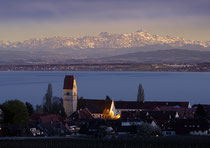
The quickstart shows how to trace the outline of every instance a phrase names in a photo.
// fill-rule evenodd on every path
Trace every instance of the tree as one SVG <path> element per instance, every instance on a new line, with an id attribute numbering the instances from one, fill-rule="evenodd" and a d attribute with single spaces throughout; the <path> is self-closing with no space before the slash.
<path id="1" fill-rule="evenodd" d="M 48 88 L 46 93 L 44 97 L 44 101 L 43 110 L 45 113 L 51 113 L 52 109 L 51 110 L 52 106 L 52 98 L 53 94 L 52 89 L 52 84 L 48 84 Z"/>
<path id="2" fill-rule="evenodd" d="M 151 135 L 155 136 L 156 135 L 160 135 L 161 134 L 161 130 L 159 126 L 152 126 L 151 124 L 147 123 L 142 123 L 141 125 L 137 127 L 137 133 L 140 135 L 148 136 Z"/>
<path id="3" fill-rule="evenodd" d="M 29 115 L 33 114 L 34 112 L 34 110 L 33 105 L 28 102 L 25 103 L 25 104 L 27 108 Z"/>
<path id="4" fill-rule="evenodd" d="M 144 100 L 144 90 L 140 82 L 138 89 L 137 100 L 139 102 L 143 102 Z"/>
<path id="5" fill-rule="evenodd" d="M 42 106 L 37 104 L 36 107 L 36 113 L 40 113 L 38 114 L 43 113 L 43 109 Z"/>
<path id="6" fill-rule="evenodd" d="M 84 97 L 82 96 L 79 98 L 77 99 L 84 100 Z"/>
<path id="7" fill-rule="evenodd" d="M 66 115 L 63 105 L 63 99 L 55 96 L 53 97 L 52 106 L 52 112 L 53 114 L 57 114 L 61 116 L 62 117 L 66 117 Z"/>
<path id="8" fill-rule="evenodd" d="M 4 114 L 4 122 L 6 125 L 9 124 L 20 126 L 22 126 L 27 127 L 28 125 L 29 119 L 29 115 L 26 105 L 22 102 L 18 100 L 11 100 L 7 101 L 0 106 L 0 107 L 2 110 Z"/>
<path id="9" fill-rule="evenodd" d="M 194 115 L 195 118 L 205 118 L 207 115 L 206 111 L 205 111 L 203 106 L 199 104 L 197 107 L 197 108 Z"/>
<path id="10" fill-rule="evenodd" d="M 105 100 L 110 100 L 112 99 L 108 96 L 107 95 Z"/>

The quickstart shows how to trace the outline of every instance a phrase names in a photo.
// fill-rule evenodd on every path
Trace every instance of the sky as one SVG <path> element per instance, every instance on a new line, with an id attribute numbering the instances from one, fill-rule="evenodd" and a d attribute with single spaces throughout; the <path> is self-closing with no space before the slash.
<path id="1" fill-rule="evenodd" d="M 90 35 L 97 35 L 101 32 L 118 33 L 123 33 L 134 32 L 140 29 L 142 29 L 152 34 L 175 36 L 185 37 L 185 39 L 206 41 L 204 40 L 210 40 L 210 0 L 0 0 L 0 40 L 5 41 L 21 41 L 32 38 L 61 36 L 70 37 L 80 37 Z"/>

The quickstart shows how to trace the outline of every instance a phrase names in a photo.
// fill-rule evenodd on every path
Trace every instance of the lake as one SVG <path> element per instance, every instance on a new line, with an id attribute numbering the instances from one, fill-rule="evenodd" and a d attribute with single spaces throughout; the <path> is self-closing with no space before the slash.
<path id="1" fill-rule="evenodd" d="M 142 84 L 145 91 L 145 100 L 152 101 L 190 101 L 191 104 L 198 103 L 206 103 L 210 104 L 210 73 L 200 72 L 195 73 L 191 72 L 94 72 L 74 72 L 61 71 L 35 72 L 27 72 L 0 72 L 0 103 L 2 103 L 6 100 L 11 99 L 17 99 L 30 102 L 35 105 L 42 103 L 43 96 L 45 95 L 47 89 L 48 83 L 51 83 L 53 87 L 53 95 L 56 96 L 62 97 L 63 82 L 65 75 L 75 75 L 78 89 L 78 95 L 79 97 L 83 96 L 84 98 L 91 99 L 104 99 L 107 95 L 116 100 L 136 100 L 137 95 L 138 85 L 140 83 Z"/>

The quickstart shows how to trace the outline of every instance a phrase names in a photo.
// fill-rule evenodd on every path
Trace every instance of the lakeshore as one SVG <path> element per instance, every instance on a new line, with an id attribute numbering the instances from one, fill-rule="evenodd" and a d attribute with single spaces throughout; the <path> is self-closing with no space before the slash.
<path id="1" fill-rule="evenodd" d="M 204 63 L 184 64 L 186 63 L 180 64 L 173 63 L 167 64 L 147 63 L 98 63 L 100 64 L 92 63 L 79 63 L 77 64 L 49 64 L 33 65 L 27 64 L 29 65 L 0 65 L 0 71 L 147 71 L 156 72 L 160 71 L 165 72 L 210 72 L 210 63 Z"/>

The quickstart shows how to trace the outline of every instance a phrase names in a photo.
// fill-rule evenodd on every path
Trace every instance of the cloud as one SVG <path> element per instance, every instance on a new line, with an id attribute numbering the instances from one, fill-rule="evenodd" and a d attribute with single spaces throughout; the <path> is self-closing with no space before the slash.
<path id="1" fill-rule="evenodd" d="M 210 17 L 210 11 L 209 7 L 210 5 L 210 1 L 206 0 L 178 0 L 174 1 L 170 0 L 37 0 L 33 1 L 25 0 L 1 0 L 0 11 L 0 20 L 10 20 L 27 19 L 31 20 L 52 19 L 67 19 L 71 20 L 78 19 L 104 20 L 121 19 L 134 19 L 145 18 L 152 19 L 150 18 L 176 17 L 193 16 L 197 16 Z"/>
<path id="2" fill-rule="evenodd" d="M 165 35 L 185 36 L 190 39 L 196 39 L 209 40 L 210 20 L 210 1 L 208 0 L 0 0 L 0 40 L 21 40 L 29 38 L 44 36 L 55 36 L 59 35 L 64 36 L 80 36 L 92 34 L 96 34 L 101 31 L 116 32 L 118 33 L 123 32 L 129 32 L 137 30 L 139 27 L 155 33 Z"/>

